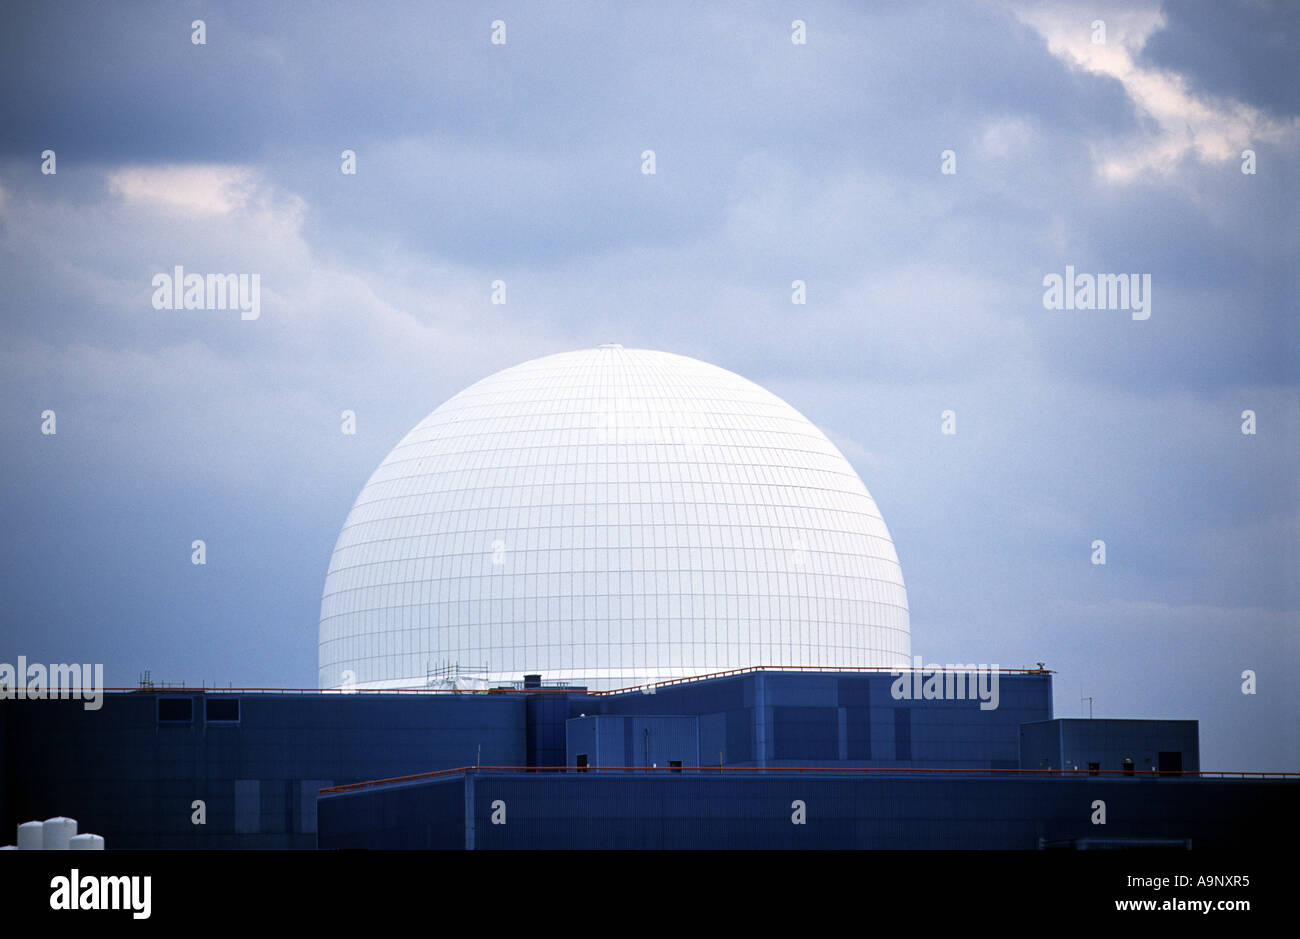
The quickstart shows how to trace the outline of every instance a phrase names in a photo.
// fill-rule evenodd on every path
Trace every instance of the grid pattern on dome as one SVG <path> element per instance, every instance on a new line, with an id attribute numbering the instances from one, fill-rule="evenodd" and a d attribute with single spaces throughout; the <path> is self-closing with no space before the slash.
<path id="1" fill-rule="evenodd" d="M 320 626 L 320 685 L 421 685 L 431 671 L 454 665 L 500 681 L 531 673 L 604 687 L 754 665 L 908 665 L 910 642 L 906 593 L 893 543 L 876 505 L 852 467 L 817 428 L 779 398 L 737 375 L 693 359 L 661 352 L 603 347 L 534 360 L 488 377 L 451 398 L 408 433 L 364 485 L 339 536 L 324 587 Z"/>

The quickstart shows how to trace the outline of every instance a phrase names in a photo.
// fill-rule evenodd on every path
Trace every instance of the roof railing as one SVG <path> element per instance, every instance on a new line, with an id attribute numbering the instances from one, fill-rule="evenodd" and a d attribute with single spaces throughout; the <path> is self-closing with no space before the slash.
<path id="1" fill-rule="evenodd" d="M 968 667 L 951 663 L 934 667 L 894 666 L 753 666 L 677 678 L 611 690 L 589 691 L 588 695 L 605 696 L 638 692 L 645 693 L 645 689 L 658 688 L 681 684 L 767 671 L 794 672 L 822 672 L 839 673 L 884 672 L 895 674 L 920 672 L 927 673 L 953 671 L 994 671 L 999 674 L 1054 674 L 1053 670 L 1042 668 L 1004 668 L 990 669 L 979 666 Z"/>
<path id="2" fill-rule="evenodd" d="M 319 790 L 320 794 L 334 794 L 409 783 L 450 776 L 486 773 L 603 773 L 607 775 L 637 773 L 732 775 L 754 774 L 909 775 L 1060 777 L 1079 776 L 1097 776 L 1150 779 L 1160 777 L 1172 778 L 1251 779 L 1300 779 L 1300 773 L 1280 771 L 1159 771 L 1032 769 L 1006 768 L 787 766 L 774 767 L 724 766 L 539 766 L 485 765 L 462 767 L 326 787 Z"/>
<path id="3" fill-rule="evenodd" d="M 688 676 L 608 690 L 594 690 L 566 685 L 548 685 L 530 688 L 518 687 L 518 682 L 496 687 L 468 689 L 462 688 L 308 688 L 208 686 L 204 685 L 194 686 L 156 682 L 147 685 L 106 687 L 103 691 L 147 693 L 304 694 L 387 694 L 392 695 L 483 694 L 572 694 L 598 696 L 643 693 L 647 690 L 760 672 L 831 673 L 862 673 L 885 672 L 892 674 L 919 672 L 932 673 L 935 668 L 906 666 L 764 666 L 746 667 Z M 997 674 L 1055 674 L 1052 670 L 1044 668 L 997 668 Z M 994 671 L 977 666 L 967 668 L 957 665 L 937 666 L 938 671 Z"/>

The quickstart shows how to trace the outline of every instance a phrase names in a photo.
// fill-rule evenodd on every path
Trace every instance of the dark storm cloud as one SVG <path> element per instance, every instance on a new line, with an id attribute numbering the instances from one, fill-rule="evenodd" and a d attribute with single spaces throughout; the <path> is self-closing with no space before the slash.
<path id="1" fill-rule="evenodd" d="M 326 225 L 395 235 L 415 248 L 461 258 L 548 259 L 613 244 L 679 240 L 720 225 L 738 168 L 750 152 L 767 153 L 824 166 L 863 165 L 904 179 L 928 176 L 943 145 L 965 144 L 988 117 L 1021 113 L 1069 139 L 1083 127 L 1115 134 L 1133 123 L 1114 84 L 1056 69 L 1031 31 L 990 9 L 898 6 L 876 22 L 830 5 L 807 13 L 822 51 L 816 56 L 792 56 L 785 18 L 753 19 L 713 10 L 673 26 L 657 11 L 613 17 L 600 5 L 510 9 L 510 54 L 481 41 L 486 24 L 473 10 L 412 4 L 359 8 L 244 5 L 186 10 L 166 5 L 114 7 L 88 4 L 61 18 L 21 7 L 11 22 L 0 77 L 15 91 L 0 145 L 15 156 L 53 146 L 68 166 L 89 162 L 260 161 L 270 178 L 310 199 Z M 355 148 L 365 170 L 347 191 L 336 185 L 339 152 Z M 652 191 L 634 173 L 644 148 L 656 149 L 662 167 Z M 189 21 L 206 17 L 208 45 L 189 44 Z M 990 55 L 1010 40 L 1016 54 Z"/>
<path id="2" fill-rule="evenodd" d="M 1244 0 L 1230 4 L 1208 0 L 1176 0 L 1163 4 L 1168 25 L 1152 37 L 1142 53 L 1142 61 L 1183 74 L 1194 90 L 1212 95 L 1236 98 L 1276 116 L 1300 115 L 1300 68 L 1295 64 L 1300 57 L 1300 6 L 1287 0 Z"/>

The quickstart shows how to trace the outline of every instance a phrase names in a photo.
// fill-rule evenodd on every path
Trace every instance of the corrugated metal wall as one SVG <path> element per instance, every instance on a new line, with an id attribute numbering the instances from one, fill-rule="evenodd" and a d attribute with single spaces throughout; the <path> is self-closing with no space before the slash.
<path id="1" fill-rule="evenodd" d="M 586 756 L 586 765 L 594 767 L 642 767 L 649 766 L 670 767 L 675 760 L 682 767 L 698 766 L 700 760 L 698 718 L 690 715 L 666 716 L 592 715 L 568 720 L 568 766 L 578 766 L 580 756 Z"/>
<path id="2" fill-rule="evenodd" d="M 1300 782 L 1187 779 L 865 776 L 697 774 L 506 774 L 483 772 L 473 777 L 471 822 L 476 849 L 1027 849 L 1088 839 L 1190 839 L 1195 848 L 1236 849 L 1258 845 L 1263 833 L 1281 844 L 1291 844 L 1298 833 L 1294 805 L 1300 794 Z M 456 828 L 441 813 L 464 813 L 466 803 L 445 797 L 446 781 L 389 790 L 374 789 L 322 800 L 320 847 L 394 848 L 434 842 L 420 832 Z M 1095 801 L 1107 803 L 1106 825 L 1093 824 Z"/>
<path id="3" fill-rule="evenodd" d="M 355 694 L 238 694 L 240 719 L 233 723 L 206 723 L 203 694 L 191 692 L 107 694 L 100 711 L 84 711 L 81 700 L 2 701 L 5 758 L 10 768 L 0 792 L 0 825 L 12 832 L 18 822 L 64 814 L 105 837 L 110 848 L 313 848 L 316 842 L 315 793 L 318 787 L 475 764 L 476 758 L 493 765 L 522 765 L 525 758 L 525 700 L 521 695 L 404 696 Z M 193 698 L 192 720 L 180 723 L 159 723 L 157 698 Z M 192 824 L 194 800 L 206 804 L 206 825 Z M 309 795 L 302 796 L 302 783 L 310 784 Z"/>
<path id="4" fill-rule="evenodd" d="M 1022 725 L 1021 732 L 1023 766 L 1030 768 L 1088 770 L 1090 763 L 1097 763 L 1100 770 L 1117 771 L 1124 769 L 1126 759 L 1131 760 L 1134 772 L 1150 772 L 1160 769 L 1160 753 L 1176 753 L 1181 771 L 1194 772 L 1199 770 L 1198 721 L 1174 720 L 1059 719 Z"/>
<path id="5" fill-rule="evenodd" d="M 895 700 L 890 690 L 896 679 L 887 672 L 827 673 L 761 672 L 657 688 L 652 695 L 639 692 L 587 699 L 583 706 L 589 713 L 699 716 L 699 749 L 703 764 L 738 766 L 802 766 L 842 763 L 859 766 L 903 765 L 938 768 L 1017 768 L 1020 762 L 1020 723 L 1051 718 L 1051 676 L 1047 674 L 1001 674 L 997 709 L 981 710 L 978 700 Z"/>

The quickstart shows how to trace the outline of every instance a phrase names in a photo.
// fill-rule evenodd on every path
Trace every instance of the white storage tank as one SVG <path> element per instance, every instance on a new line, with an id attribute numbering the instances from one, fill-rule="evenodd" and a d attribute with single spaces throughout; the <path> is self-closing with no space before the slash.
<path id="1" fill-rule="evenodd" d="M 105 841 L 103 837 L 99 835 L 91 833 L 82 833 L 72 837 L 69 842 L 69 849 L 74 850 L 104 850 L 105 846 Z"/>
<path id="2" fill-rule="evenodd" d="M 18 825 L 17 834 L 17 847 L 22 850 L 42 850 L 44 846 L 44 824 L 39 821 L 28 821 Z"/>
<path id="3" fill-rule="evenodd" d="M 47 819 L 44 823 L 44 850 L 68 850 L 71 838 L 77 834 L 77 821 L 71 818 L 60 816 Z"/>

